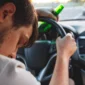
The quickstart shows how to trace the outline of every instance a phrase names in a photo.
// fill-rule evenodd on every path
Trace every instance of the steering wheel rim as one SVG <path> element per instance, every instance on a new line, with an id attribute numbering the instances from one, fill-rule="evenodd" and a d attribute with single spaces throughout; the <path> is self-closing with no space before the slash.
<path id="1" fill-rule="evenodd" d="M 40 17 L 38 21 L 44 21 L 50 24 L 55 26 L 57 31 L 57 33 L 58 31 L 61 36 L 62 37 L 63 37 L 67 34 L 66 33 L 62 26 L 57 23 L 57 22 L 52 19 L 44 17 Z M 45 81 L 45 78 L 46 80 L 52 76 L 52 74 L 45 77 L 45 75 L 47 71 L 46 69 L 48 68 L 49 64 L 53 58 L 54 60 L 55 58 L 53 54 L 53 57 L 50 59 L 49 60 L 46 66 L 45 65 L 45 69 L 44 67 L 38 76 L 37 79 L 40 83 L 41 82 Z"/>
<path id="2" fill-rule="evenodd" d="M 39 17 L 38 21 L 44 21 L 55 26 L 57 31 L 58 33 L 59 31 L 60 36 L 63 37 L 67 34 L 66 33 L 62 26 L 60 25 L 54 20 L 50 18 L 44 17 Z M 58 29 L 57 30 L 57 28 L 58 28 Z"/>

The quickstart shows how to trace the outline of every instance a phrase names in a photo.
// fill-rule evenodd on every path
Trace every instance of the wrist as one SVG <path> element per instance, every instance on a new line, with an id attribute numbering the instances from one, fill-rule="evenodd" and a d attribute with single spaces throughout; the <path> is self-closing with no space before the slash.
<path id="1" fill-rule="evenodd" d="M 57 58 L 56 64 L 58 68 L 58 66 L 61 67 L 61 66 L 68 67 L 69 65 L 69 60 L 68 60 L 65 58 Z"/>
<path id="2" fill-rule="evenodd" d="M 70 59 L 71 58 L 67 55 L 63 54 L 57 54 L 57 60 L 59 61 L 63 61 L 68 63 Z"/>

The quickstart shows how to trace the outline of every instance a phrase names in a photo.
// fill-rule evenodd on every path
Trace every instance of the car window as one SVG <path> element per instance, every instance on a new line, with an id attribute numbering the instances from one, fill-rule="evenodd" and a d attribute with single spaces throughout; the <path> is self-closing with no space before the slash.
<path id="1" fill-rule="evenodd" d="M 58 16 L 60 16 L 60 20 L 68 20 L 79 19 L 80 20 L 85 19 L 85 0 L 32 0 L 33 4 L 34 4 L 35 8 L 39 8 L 47 10 L 52 9 L 53 9 L 59 5 L 59 4 L 63 4 L 65 7 L 61 14 Z"/>

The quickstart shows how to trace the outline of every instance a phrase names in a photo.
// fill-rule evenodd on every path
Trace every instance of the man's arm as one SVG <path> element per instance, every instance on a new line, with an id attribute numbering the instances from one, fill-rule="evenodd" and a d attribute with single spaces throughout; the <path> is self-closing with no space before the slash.
<path id="1" fill-rule="evenodd" d="M 71 34 L 67 34 L 66 37 L 62 38 L 63 39 L 59 38 L 58 37 L 57 44 L 57 58 L 55 67 L 52 78 L 50 84 L 51 85 L 69 85 L 69 76 L 68 73 L 69 75 L 68 71 L 69 67 L 68 69 L 69 65 L 69 60 L 70 58 L 76 50 L 77 48 L 76 44 L 74 39 L 73 39 Z"/>
<path id="2" fill-rule="evenodd" d="M 69 62 L 67 60 L 63 59 L 59 59 L 57 58 L 57 59 L 54 71 L 52 79 L 50 83 L 50 85 L 69 85 L 69 81 L 68 72 L 68 64 Z M 56 56 L 59 57 L 63 56 L 61 57 L 65 57 L 62 55 L 60 56 Z"/>
<path id="3" fill-rule="evenodd" d="M 51 11 L 40 9 L 36 9 L 36 11 L 38 15 L 38 17 L 45 17 L 53 19 L 57 21 L 59 20 L 59 17 L 58 16 L 54 16 Z"/>

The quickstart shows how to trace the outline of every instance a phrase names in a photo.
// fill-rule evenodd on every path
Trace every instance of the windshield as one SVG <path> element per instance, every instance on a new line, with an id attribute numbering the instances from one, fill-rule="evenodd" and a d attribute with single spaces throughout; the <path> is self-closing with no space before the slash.
<path id="1" fill-rule="evenodd" d="M 60 20 L 85 20 L 85 0 L 32 0 L 35 7 L 35 8 L 39 8 L 47 10 L 53 9 L 59 5 L 60 4 L 62 4 L 66 7 L 64 9 L 59 16 Z"/>

